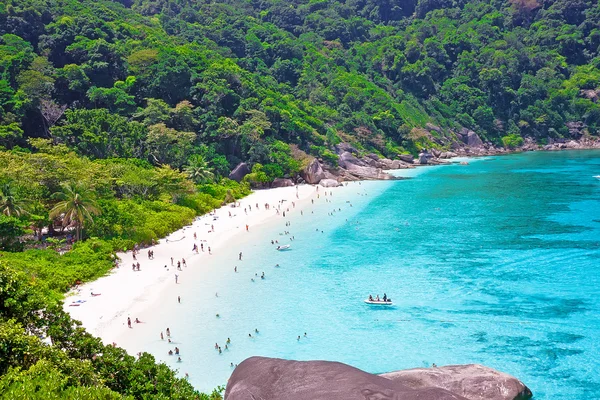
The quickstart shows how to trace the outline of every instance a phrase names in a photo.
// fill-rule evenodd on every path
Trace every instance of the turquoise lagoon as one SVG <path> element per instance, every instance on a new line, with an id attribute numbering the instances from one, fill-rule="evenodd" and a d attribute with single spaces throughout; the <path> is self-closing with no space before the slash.
<path id="1" fill-rule="evenodd" d="M 216 256 L 210 264 L 194 266 L 204 272 L 181 286 L 182 306 L 156 305 L 156 320 L 167 321 L 182 352 L 182 364 L 167 356 L 167 344 L 154 338 L 143 346 L 182 373 L 189 372 L 191 382 L 202 391 L 225 384 L 235 364 L 252 355 L 304 360 L 321 359 L 340 361 L 374 373 L 432 365 L 481 363 L 517 376 L 531 388 L 536 399 L 600 399 L 600 181 L 592 176 L 600 174 L 600 151 L 575 151 L 551 153 L 531 153 L 471 160 L 469 166 L 456 165 L 409 170 L 410 180 L 354 183 L 317 203 L 303 208 L 304 217 L 294 213 L 287 228 L 282 219 L 271 221 Z M 277 252 L 269 242 L 287 229 L 296 237 L 291 252 Z M 395 302 L 392 308 L 378 308 L 362 303 L 369 293 L 382 295 L 385 291 Z M 213 349 L 216 341 L 223 347 L 228 336 L 233 342 L 221 355 Z M 244 261 L 236 262 L 239 250 L 245 253 Z M 266 279 L 255 277 L 265 271 Z"/>

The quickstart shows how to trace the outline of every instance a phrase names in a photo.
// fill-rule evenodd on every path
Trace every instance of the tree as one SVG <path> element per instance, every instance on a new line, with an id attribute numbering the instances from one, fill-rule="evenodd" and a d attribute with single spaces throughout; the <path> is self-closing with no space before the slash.
<path id="1" fill-rule="evenodd" d="M 81 240 L 81 232 L 86 222 L 93 222 L 93 215 L 97 215 L 101 213 L 100 209 L 95 200 L 92 193 L 89 189 L 81 187 L 75 187 L 65 183 L 62 191 L 54 193 L 53 196 L 60 201 L 51 209 L 50 218 L 62 217 L 62 226 L 74 225 L 76 229 L 76 239 Z"/>
<path id="2" fill-rule="evenodd" d="M 164 124 L 159 124 L 153 125 L 148 128 L 148 134 L 145 143 L 148 149 L 150 155 L 156 164 L 168 164 L 174 167 L 178 168 L 184 165 L 192 149 L 193 144 L 196 138 L 196 134 L 192 132 L 181 132 L 168 127 Z"/>
<path id="3" fill-rule="evenodd" d="M 214 176 L 212 170 L 202 155 L 193 155 L 189 160 L 187 165 L 184 169 L 190 179 L 199 184 L 204 183 L 211 180 Z"/>
<path id="4" fill-rule="evenodd" d="M 0 215 L 0 250 L 7 251 L 21 251 L 23 247 L 19 239 L 25 232 L 23 222 L 13 216 Z"/>
<path id="5" fill-rule="evenodd" d="M 3 145 L 9 148 L 13 147 L 16 142 L 23 138 L 23 131 L 17 122 L 13 122 L 8 124 L 0 124 L 0 145 Z"/>
<path id="6" fill-rule="evenodd" d="M 14 196 L 12 188 L 9 184 L 4 184 L 0 190 L 0 212 L 5 215 L 11 217 L 19 217 L 26 213 L 22 206 L 23 202 Z"/>

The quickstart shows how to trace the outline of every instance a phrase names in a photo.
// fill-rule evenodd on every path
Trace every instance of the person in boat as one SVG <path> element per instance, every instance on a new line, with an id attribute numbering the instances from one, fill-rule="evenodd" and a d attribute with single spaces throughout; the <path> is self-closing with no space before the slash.
<path id="1" fill-rule="evenodd" d="M 280 250 L 281 246 L 277 246 L 277 250 Z"/>
<path id="2" fill-rule="evenodd" d="M 385 292 L 383 296 L 383 301 L 386 302 L 387 302 L 387 296 Z"/>
<path id="3" fill-rule="evenodd" d="M 375 301 L 380 301 L 379 295 L 377 295 Z"/>
<path id="4" fill-rule="evenodd" d="M 373 301 L 373 299 L 372 295 L 369 295 L 369 301 Z"/>

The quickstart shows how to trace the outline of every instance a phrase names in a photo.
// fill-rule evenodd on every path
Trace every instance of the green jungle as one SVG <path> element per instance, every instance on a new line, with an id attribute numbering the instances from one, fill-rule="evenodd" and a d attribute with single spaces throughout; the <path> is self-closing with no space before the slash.
<path id="1" fill-rule="evenodd" d="M 391 158 L 431 148 L 448 149 L 463 127 L 475 131 L 485 142 L 514 149 L 527 137 L 541 144 L 574 136 L 569 123 L 579 124 L 579 135 L 596 136 L 600 125 L 600 6 L 593 0 L 402 0 L 289 0 L 226 0 L 218 2 L 177 0 L 0 0 L 0 399 L 221 399 L 222 387 L 203 395 L 148 353 L 134 358 L 118 347 L 106 346 L 86 332 L 61 309 L 64 293 L 73 285 L 103 276 L 115 266 L 115 252 L 150 243 L 190 223 L 195 217 L 249 194 L 251 187 L 267 185 L 277 177 L 295 177 L 315 158 L 333 167 L 337 164 L 336 145 L 345 142 L 364 152 Z M 247 162 L 253 171 L 239 183 L 226 178 L 239 162 Z"/>

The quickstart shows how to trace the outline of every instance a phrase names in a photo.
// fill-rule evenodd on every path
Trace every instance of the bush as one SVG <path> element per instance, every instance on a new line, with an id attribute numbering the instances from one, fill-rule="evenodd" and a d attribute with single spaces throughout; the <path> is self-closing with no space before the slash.
<path id="1" fill-rule="evenodd" d="M 245 176 L 243 181 L 251 185 L 256 185 L 261 186 L 271 181 L 271 180 L 266 173 L 263 168 L 263 164 L 257 163 L 253 167 L 251 173 Z"/>
<path id="2" fill-rule="evenodd" d="M 523 143 L 523 138 L 517 134 L 513 133 L 502 137 L 502 143 L 504 147 L 510 149 L 514 149 L 522 145 Z"/>
<path id="3" fill-rule="evenodd" d="M 47 282 L 49 289 L 59 292 L 65 292 L 78 281 L 90 281 L 105 275 L 113 266 L 113 245 L 109 242 L 97 239 L 91 239 L 86 241 L 76 243 L 70 251 L 62 255 L 54 250 L 48 249 L 42 250 L 34 249 L 19 253 L 4 252 L 0 254 L 4 260 L 14 268 L 25 272 L 30 275 L 36 280 Z"/>

